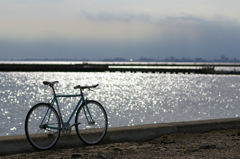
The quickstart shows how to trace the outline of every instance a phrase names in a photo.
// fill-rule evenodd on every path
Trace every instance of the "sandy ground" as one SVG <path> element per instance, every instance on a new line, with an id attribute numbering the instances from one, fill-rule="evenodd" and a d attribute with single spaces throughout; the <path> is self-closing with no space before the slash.
<path id="1" fill-rule="evenodd" d="M 195 133 L 192 134 L 188 133 L 178 133 L 169 135 L 165 135 L 153 140 L 145 142 L 133 142 L 119 143 L 103 144 L 91 146 L 78 147 L 69 149 L 53 149 L 46 151 L 40 151 L 32 153 L 27 153 L 4 156 L 0 156 L 0 159 L 8 159 L 12 158 L 15 159 L 22 159 L 29 158 L 36 159 L 41 158 L 58 159 L 83 158 L 98 158 L 102 159 L 117 158 L 121 159 L 124 158 L 134 159 L 136 158 L 141 159 L 152 158 L 150 159 L 159 158 L 172 158 L 195 159 L 199 158 L 234 159 L 240 159 L 240 130 L 222 130 L 203 134 Z"/>

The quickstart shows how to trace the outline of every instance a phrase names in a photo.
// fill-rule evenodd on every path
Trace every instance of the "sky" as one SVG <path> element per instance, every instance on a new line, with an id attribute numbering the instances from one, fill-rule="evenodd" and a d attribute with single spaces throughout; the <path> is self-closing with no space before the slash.
<path id="1" fill-rule="evenodd" d="M 231 59 L 235 58 L 240 59 L 240 0 L 119 0 L 13 0 L 0 0 L 0 59 L 14 60 L 27 59 L 90 59 L 94 60 L 98 59 L 115 58 L 120 57 L 128 59 L 144 57 L 150 58 L 161 59 L 167 58 L 172 56 L 176 58 L 190 58 L 219 59 L 223 54 Z"/>

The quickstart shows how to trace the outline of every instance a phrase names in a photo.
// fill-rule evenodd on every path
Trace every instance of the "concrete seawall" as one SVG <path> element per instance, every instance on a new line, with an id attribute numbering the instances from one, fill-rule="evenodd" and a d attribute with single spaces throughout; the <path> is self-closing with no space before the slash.
<path id="1" fill-rule="evenodd" d="M 177 122 L 157 124 L 153 124 L 133 126 L 125 127 L 109 128 L 107 134 L 104 139 L 100 144 L 112 143 L 117 142 L 130 142 L 145 141 L 153 139 L 159 137 L 163 135 L 175 133 L 204 133 L 212 131 L 220 130 L 235 129 L 240 129 L 240 118 L 228 118 L 226 119 L 203 120 L 199 121 Z M 38 151 L 31 147 L 26 138 L 25 135 L 19 135 L 17 136 L 10 136 L 0 137 L 0 156 L 12 154 L 31 152 Z M 70 136 L 61 136 L 57 144 L 52 149 L 65 148 L 69 148 L 81 146 L 85 146 L 80 140 L 77 135 L 73 132 Z"/>

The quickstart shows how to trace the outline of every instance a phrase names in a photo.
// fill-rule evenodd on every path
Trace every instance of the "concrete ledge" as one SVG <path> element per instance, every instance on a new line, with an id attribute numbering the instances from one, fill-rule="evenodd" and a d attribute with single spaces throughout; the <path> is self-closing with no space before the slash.
<path id="1" fill-rule="evenodd" d="M 153 124 L 133 126 L 125 127 L 109 128 L 107 134 L 101 144 L 111 143 L 118 142 L 130 142 L 145 141 L 153 139 L 163 135 L 175 133 L 204 133 L 212 131 L 220 130 L 233 129 L 240 129 L 240 118 L 228 118 L 226 119 L 203 120 L 199 121 L 177 122 L 157 124 Z M 32 152 L 36 151 L 28 142 L 25 135 L 19 135 L 17 136 L 12 136 L 0 137 L 0 156 L 12 154 Z M 74 131 L 71 135 L 67 136 L 61 136 L 59 140 L 53 149 L 64 148 L 69 148 L 81 146 L 85 146 L 80 140 Z"/>

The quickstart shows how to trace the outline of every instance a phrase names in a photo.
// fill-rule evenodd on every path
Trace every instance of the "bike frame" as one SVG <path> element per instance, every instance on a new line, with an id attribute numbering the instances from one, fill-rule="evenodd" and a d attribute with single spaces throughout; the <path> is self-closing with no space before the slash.
<path id="1" fill-rule="evenodd" d="M 88 108 L 86 100 L 84 99 L 84 95 L 81 89 L 80 90 L 80 94 L 64 95 L 56 95 L 54 88 L 52 86 L 53 92 L 53 98 L 50 103 L 51 107 L 54 107 L 55 102 L 57 106 L 57 109 L 60 120 L 62 127 L 52 127 L 48 125 L 49 121 L 47 123 L 46 128 L 56 129 L 61 130 L 63 129 L 64 123 L 61 112 L 58 100 L 58 98 L 63 97 L 67 98 L 72 97 L 80 97 L 79 101 L 78 102 L 70 116 L 67 122 L 69 124 L 77 110 L 79 109 L 80 105 L 84 103 L 85 104 L 84 111 L 85 116 L 89 124 L 94 123 L 96 122 L 93 119 L 89 109 Z M 49 117 L 50 117 L 52 112 L 52 108 L 50 112 L 49 111 L 49 109 L 46 113 L 43 119 L 43 122 L 48 114 Z M 49 112 L 49 114 L 47 113 Z M 47 118 L 49 119 L 51 118 Z"/>

